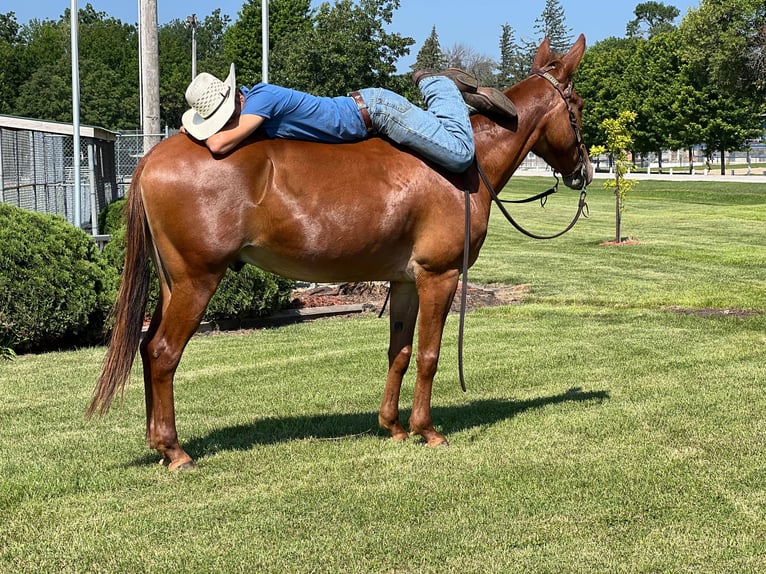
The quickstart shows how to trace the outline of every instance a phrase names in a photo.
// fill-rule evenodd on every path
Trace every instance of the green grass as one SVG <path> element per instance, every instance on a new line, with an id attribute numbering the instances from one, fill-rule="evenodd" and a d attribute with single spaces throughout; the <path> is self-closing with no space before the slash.
<path id="1" fill-rule="evenodd" d="M 642 182 L 629 198 L 623 229 L 640 244 L 620 247 L 600 246 L 613 235 L 613 197 L 593 186 L 590 217 L 564 238 L 548 242 L 527 241 L 495 215 L 482 255 L 470 274 L 471 281 L 529 283 L 531 293 L 524 305 L 481 309 L 467 316 L 465 356 L 468 394 L 460 393 L 456 367 L 456 317 L 449 318 L 433 402 L 434 422 L 451 441 L 448 449 L 428 449 L 418 442 L 392 443 L 375 428 L 385 374 L 387 321 L 368 316 L 244 333 L 195 337 L 189 344 L 175 383 L 180 439 L 198 463 L 197 472 L 169 474 L 143 442 L 143 395 L 138 366 L 124 401 L 101 420 L 86 422 L 83 417 L 104 349 L 22 356 L 0 368 L 0 572 L 478 572 L 762 572 L 766 566 L 766 447 L 764 372 L 766 361 L 766 314 L 682 314 L 669 308 L 766 310 L 766 190 L 757 185 Z M 536 207 L 513 208 L 524 223 L 537 229 L 555 228 L 572 215 L 577 194 L 562 190 L 542 212 Z M 534 178 L 514 178 L 508 195 L 531 193 L 548 183 Z M 403 416 L 409 415 L 413 377 L 408 376 L 402 398 Z"/>

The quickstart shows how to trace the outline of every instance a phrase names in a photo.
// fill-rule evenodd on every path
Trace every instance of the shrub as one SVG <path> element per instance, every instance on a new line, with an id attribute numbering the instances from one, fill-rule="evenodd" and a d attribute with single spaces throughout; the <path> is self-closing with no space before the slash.
<path id="1" fill-rule="evenodd" d="M 93 343 L 99 339 L 116 290 L 117 278 L 113 269 L 106 263 L 92 239 L 83 231 L 72 226 L 61 217 L 30 212 L 7 204 L 0 204 L 0 342 L 8 349 L 19 351 L 37 351 Z"/>
<path id="2" fill-rule="evenodd" d="M 121 198 L 114 201 L 101 210 L 98 216 L 98 221 L 99 229 L 102 234 L 113 234 L 124 226 L 124 214 L 126 203 L 126 198 Z"/>
<path id="3" fill-rule="evenodd" d="M 261 317 L 283 308 L 289 303 L 295 282 L 261 270 L 253 266 L 247 265 L 239 271 L 227 270 L 202 319 L 208 321 Z M 103 217 L 105 233 L 110 233 L 111 238 L 104 250 L 104 255 L 109 264 L 113 266 L 119 275 L 122 271 L 125 250 L 123 200 L 119 200 L 101 211 L 100 222 Z M 148 309 L 155 309 L 159 291 L 156 276 L 153 269 L 148 305 Z"/>

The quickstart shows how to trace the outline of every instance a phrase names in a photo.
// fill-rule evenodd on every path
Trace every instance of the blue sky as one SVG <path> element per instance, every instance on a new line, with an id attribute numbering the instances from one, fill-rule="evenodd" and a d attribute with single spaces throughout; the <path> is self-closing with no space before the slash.
<path id="1" fill-rule="evenodd" d="M 499 58 L 499 41 L 502 24 L 509 23 L 516 31 L 517 38 L 534 38 L 534 20 L 543 12 L 546 0 L 401 0 L 399 9 L 395 12 L 391 30 L 413 38 L 416 43 L 411 49 L 411 55 L 400 63 L 400 69 L 407 69 L 435 25 L 441 47 L 447 49 L 458 43 L 472 48 L 480 53 L 495 59 Z M 626 24 L 634 17 L 635 6 L 644 0 L 561 0 L 567 23 L 576 37 L 580 32 L 585 34 L 589 45 L 610 36 L 624 37 Z M 193 12 L 200 20 L 217 8 L 235 20 L 244 0 L 157 0 L 159 23 L 163 23 L 176 19 L 184 19 Z M 71 0 L 1 0 L 0 13 L 15 12 L 17 21 L 23 24 L 34 18 L 57 20 L 71 4 Z M 138 19 L 138 0 L 89 0 L 95 9 L 133 25 Z M 681 12 L 678 22 L 689 9 L 698 7 L 701 0 L 664 0 L 664 4 L 676 6 Z M 87 0 L 77 0 L 78 7 L 82 8 L 87 4 Z M 319 5 L 322 1 L 314 1 L 312 5 Z"/>

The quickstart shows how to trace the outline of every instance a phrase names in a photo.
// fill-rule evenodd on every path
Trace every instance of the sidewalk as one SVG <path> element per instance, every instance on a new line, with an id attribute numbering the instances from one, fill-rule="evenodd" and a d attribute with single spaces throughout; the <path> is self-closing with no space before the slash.
<path id="1" fill-rule="evenodd" d="M 716 172 L 712 171 L 707 176 L 701 173 L 693 174 L 675 172 L 672 176 L 668 173 L 658 174 L 654 173 L 650 174 L 639 172 L 633 172 L 624 176 L 629 179 L 644 180 L 685 181 L 711 181 L 724 182 L 755 183 L 766 184 L 766 175 L 755 175 L 755 170 L 752 175 L 737 174 L 733 175 L 728 174 L 724 176 L 720 175 L 720 171 Z M 594 174 L 594 179 L 604 179 L 613 178 L 615 175 L 605 172 L 598 172 Z M 764 170 L 760 170 L 760 174 Z"/>
<path id="2" fill-rule="evenodd" d="M 675 172 L 672 176 L 668 173 L 658 174 L 655 173 L 649 174 L 639 171 L 627 174 L 625 178 L 640 180 L 683 181 L 707 181 L 749 183 L 753 183 L 766 185 L 766 175 L 761 175 L 764 170 L 760 169 L 758 170 L 753 170 L 753 175 L 735 174 L 737 175 L 720 175 L 720 170 L 716 172 L 712 170 L 707 176 L 700 172 L 693 175 L 682 172 Z M 519 176 L 543 176 L 552 177 L 551 169 L 529 170 L 518 169 L 515 174 Z M 612 178 L 615 176 L 607 172 L 595 172 L 594 179 L 602 180 Z"/>

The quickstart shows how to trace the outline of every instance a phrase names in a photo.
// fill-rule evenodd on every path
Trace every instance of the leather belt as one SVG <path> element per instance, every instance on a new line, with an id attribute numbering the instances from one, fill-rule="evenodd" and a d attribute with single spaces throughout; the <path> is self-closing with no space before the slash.
<path id="1" fill-rule="evenodd" d="M 367 104 L 364 101 L 361 95 L 358 91 L 355 91 L 348 94 L 353 99 L 357 106 L 362 117 L 363 121 L 368 133 L 374 132 L 374 129 L 369 112 Z"/>

